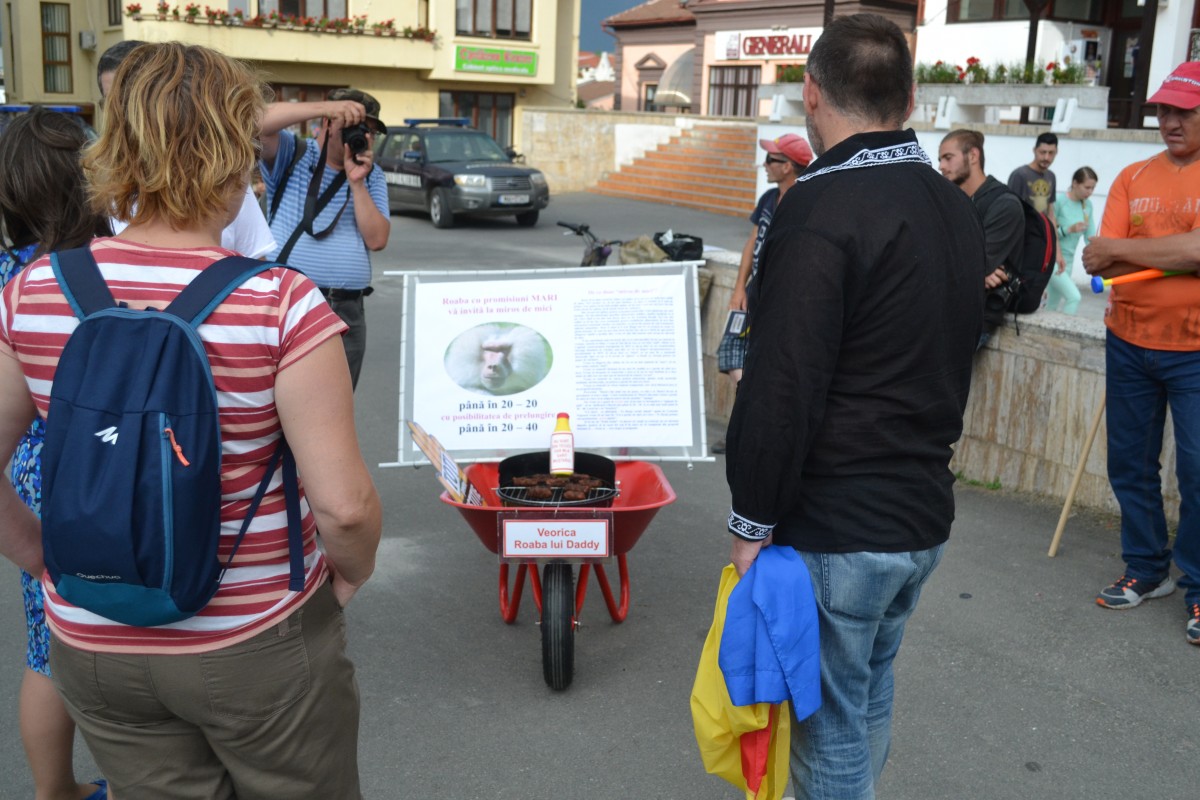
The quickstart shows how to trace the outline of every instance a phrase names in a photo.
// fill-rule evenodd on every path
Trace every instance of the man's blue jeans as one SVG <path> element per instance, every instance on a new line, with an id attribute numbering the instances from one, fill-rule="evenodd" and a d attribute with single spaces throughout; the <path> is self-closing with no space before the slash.
<path id="1" fill-rule="evenodd" d="M 1161 454 L 1166 412 L 1169 403 L 1174 424 L 1176 469 L 1181 504 L 1173 558 L 1183 575 L 1180 581 L 1188 603 L 1200 602 L 1200 456 L 1200 352 L 1155 351 L 1130 344 L 1109 331 L 1106 345 L 1108 460 L 1109 480 L 1121 509 L 1121 541 L 1127 576 L 1152 584 L 1168 576 L 1171 559 L 1161 488 Z"/>
<path id="2" fill-rule="evenodd" d="M 801 553 L 810 571 L 819 614 L 822 707 L 802 723 L 793 719 L 791 743 L 791 772 L 797 798 L 808 800 L 872 800 L 890 747 L 893 688 L 892 663 L 898 651 L 906 622 L 917 604 L 921 589 L 941 559 L 945 544 L 925 551 L 893 553 Z"/>

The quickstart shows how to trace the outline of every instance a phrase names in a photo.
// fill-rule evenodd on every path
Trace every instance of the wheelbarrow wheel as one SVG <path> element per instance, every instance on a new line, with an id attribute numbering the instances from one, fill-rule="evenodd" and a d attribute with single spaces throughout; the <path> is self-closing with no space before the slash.
<path id="1" fill-rule="evenodd" d="M 564 690 L 570 685 L 573 675 L 574 635 L 574 611 L 575 605 L 572 567 L 568 564 L 548 564 L 544 569 L 542 580 L 542 605 L 541 630 L 544 679 L 553 690 Z"/>

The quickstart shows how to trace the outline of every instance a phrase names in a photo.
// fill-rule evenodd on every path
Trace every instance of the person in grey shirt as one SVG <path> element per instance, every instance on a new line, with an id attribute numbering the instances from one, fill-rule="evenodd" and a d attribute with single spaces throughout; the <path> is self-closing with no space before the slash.
<path id="1" fill-rule="evenodd" d="M 1048 218 L 1056 231 L 1058 226 L 1054 205 L 1056 194 L 1056 177 L 1050 168 L 1058 152 L 1058 137 L 1053 133 L 1048 132 L 1039 135 L 1035 141 L 1033 161 L 1013 170 L 1008 179 L 1008 187 L 1019 197 Z M 1057 261 L 1060 269 L 1065 268 L 1065 263 L 1060 249 L 1057 248 Z"/>

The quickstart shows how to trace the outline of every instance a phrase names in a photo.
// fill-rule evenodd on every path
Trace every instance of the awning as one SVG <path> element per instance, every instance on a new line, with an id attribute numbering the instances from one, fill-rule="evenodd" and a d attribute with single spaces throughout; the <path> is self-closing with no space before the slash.
<path id="1" fill-rule="evenodd" d="M 692 107 L 692 98 L 694 50 L 687 50 L 667 67 L 660 80 L 654 96 L 653 102 L 656 107 L 687 108 Z"/>

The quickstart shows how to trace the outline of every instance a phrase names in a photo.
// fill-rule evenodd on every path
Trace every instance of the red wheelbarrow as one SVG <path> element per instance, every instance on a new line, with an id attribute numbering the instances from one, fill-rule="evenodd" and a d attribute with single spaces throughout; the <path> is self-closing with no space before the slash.
<path id="1" fill-rule="evenodd" d="M 511 590 L 509 586 L 509 561 L 499 564 L 499 603 L 502 619 L 511 625 L 516 619 L 527 574 L 540 618 L 544 679 L 555 690 L 565 689 L 572 681 L 574 662 L 574 637 L 587 592 L 589 573 L 593 570 L 613 622 L 620 623 L 627 617 L 630 593 L 627 556 L 660 508 L 675 501 L 676 495 L 658 465 L 640 461 L 616 462 L 615 469 L 616 493 L 608 506 L 580 508 L 518 507 L 505 506 L 497 495 L 500 488 L 500 468 L 496 463 L 473 464 L 466 469 L 466 477 L 484 498 L 486 505 L 470 505 L 455 501 L 443 491 L 441 501 L 458 509 L 485 547 L 494 554 L 514 558 L 510 552 L 503 552 L 508 521 L 536 520 L 546 522 L 561 520 L 611 519 L 611 554 L 616 556 L 619 576 L 619 597 L 614 595 L 602 559 L 586 556 L 539 558 L 535 556 L 519 557 Z M 574 585 L 574 563 L 579 563 L 578 585 Z"/>

